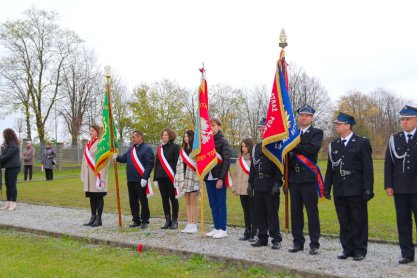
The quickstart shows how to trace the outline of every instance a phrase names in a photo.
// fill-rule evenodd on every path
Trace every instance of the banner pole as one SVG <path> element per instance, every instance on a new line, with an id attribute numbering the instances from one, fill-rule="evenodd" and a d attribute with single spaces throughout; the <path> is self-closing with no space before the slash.
<path id="1" fill-rule="evenodd" d="M 113 116 L 111 106 L 110 82 L 111 75 L 110 74 L 110 67 L 109 67 L 105 70 L 107 70 L 106 74 L 107 84 L 108 101 L 109 109 L 109 120 L 111 135 L 111 148 L 110 150 L 113 155 L 115 153 L 114 132 L 114 127 Z M 116 194 L 117 201 L 118 217 L 119 226 L 121 229 L 122 225 L 121 207 L 120 204 L 120 195 L 118 178 L 118 174 L 117 161 L 113 160 L 115 178 Z"/>
<path id="2" fill-rule="evenodd" d="M 205 237 L 205 228 L 204 211 L 204 181 L 201 177 L 200 180 L 200 189 L 201 207 L 201 237 Z"/>
<path id="3" fill-rule="evenodd" d="M 288 155 L 286 155 L 284 159 L 285 159 L 284 166 L 284 183 L 285 193 L 284 191 L 285 199 L 285 231 L 286 235 L 288 235 L 289 229 L 289 203 L 288 196 L 289 192 L 288 177 Z"/>

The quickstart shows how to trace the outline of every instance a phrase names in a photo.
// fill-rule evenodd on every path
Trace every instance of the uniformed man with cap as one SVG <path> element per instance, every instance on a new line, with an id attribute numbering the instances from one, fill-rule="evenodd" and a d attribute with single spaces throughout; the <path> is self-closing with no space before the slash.
<path id="1" fill-rule="evenodd" d="M 414 245 L 412 241 L 412 213 L 417 224 L 417 136 L 416 132 L 417 124 L 417 108 L 409 106 L 405 106 L 400 112 L 400 121 L 403 131 L 392 135 L 387 146 L 385 158 L 384 184 L 387 196 L 394 196 L 397 226 L 399 237 L 399 241 L 402 257 L 399 261 L 400 264 L 407 264 L 414 261 L 415 255 Z"/>
<path id="2" fill-rule="evenodd" d="M 361 137 L 352 132 L 352 126 L 356 124 L 353 117 L 347 114 L 340 112 L 337 118 L 334 122 L 336 132 L 340 137 L 329 144 L 328 155 L 329 155 L 327 169 L 324 186 L 326 199 L 330 199 L 330 193 L 333 184 L 333 190 L 334 202 L 340 226 L 340 240 L 344 251 L 337 256 L 338 259 L 346 259 L 351 256 L 356 261 L 360 261 L 364 259 L 367 253 L 368 233 L 368 214 L 367 201 L 374 197 L 373 190 L 374 177 L 373 173 L 372 150 L 369 140 L 367 138 Z"/>
<path id="3" fill-rule="evenodd" d="M 281 245 L 282 237 L 280 233 L 279 226 L 278 212 L 279 206 L 279 189 L 282 184 L 282 175 L 277 166 L 266 156 L 262 153 L 262 142 L 258 142 L 252 150 L 252 161 L 250 169 L 250 174 L 248 184 L 248 195 L 254 197 L 255 209 L 255 220 L 258 230 L 258 240 L 251 245 L 255 247 L 268 246 L 268 231 L 270 236 L 272 239 L 272 249 L 280 249 Z M 258 126 L 258 133 L 260 138 L 263 139 L 266 123 L 265 118 L 262 118 Z"/>
<path id="4" fill-rule="evenodd" d="M 295 149 L 290 153 L 289 168 L 289 183 L 291 202 L 291 223 L 293 239 L 293 245 L 288 251 L 292 253 L 304 250 L 305 239 L 303 234 L 304 224 L 304 217 L 303 208 L 305 205 L 308 219 L 308 231 L 310 239 L 310 248 L 309 253 L 313 255 L 317 254 L 319 248 L 320 226 L 318 208 L 318 182 L 322 185 L 322 180 L 318 181 L 318 168 L 317 163 L 318 154 L 321 148 L 323 139 L 323 130 L 312 127 L 315 110 L 307 104 L 297 110 L 298 114 L 297 119 L 301 140 Z"/>

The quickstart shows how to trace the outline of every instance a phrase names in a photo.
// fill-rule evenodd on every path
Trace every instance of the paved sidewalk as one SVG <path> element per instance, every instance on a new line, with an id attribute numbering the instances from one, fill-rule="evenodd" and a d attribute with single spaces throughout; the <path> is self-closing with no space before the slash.
<path id="1" fill-rule="evenodd" d="M 185 225 L 181 222 L 178 230 L 162 230 L 158 227 L 164 223 L 162 219 L 152 218 L 150 227 L 145 230 L 127 227 L 131 223 L 129 215 L 123 217 L 123 229 L 118 229 L 118 218 L 116 214 L 108 213 L 103 214 L 103 226 L 96 228 L 86 227 L 81 225 L 89 219 L 89 210 L 85 209 L 68 208 L 18 203 L 18 208 L 15 212 L 0 211 L 0 226 L 9 226 L 21 229 L 55 235 L 67 235 L 113 245 L 133 247 L 142 242 L 145 251 L 153 249 L 159 252 L 184 255 L 201 254 L 211 259 L 218 260 L 245 266 L 257 265 L 273 269 L 284 269 L 293 270 L 302 275 L 314 275 L 352 277 L 417 277 L 417 263 L 406 265 L 399 265 L 398 261 L 400 254 L 399 245 L 375 243 L 369 243 L 367 258 L 361 262 L 356 262 L 351 259 L 339 261 L 336 257 L 341 250 L 339 239 L 327 238 L 321 238 L 320 254 L 313 256 L 309 255 L 307 244 L 305 251 L 294 254 L 289 253 L 288 249 L 292 244 L 292 238 L 284 236 L 281 250 L 273 250 L 269 247 L 253 248 L 246 242 L 239 241 L 238 237 L 242 232 L 242 228 L 228 228 L 228 238 L 220 239 L 202 238 L 200 234 L 184 234 L 179 232 Z M 209 224 L 206 229 L 212 229 Z"/>

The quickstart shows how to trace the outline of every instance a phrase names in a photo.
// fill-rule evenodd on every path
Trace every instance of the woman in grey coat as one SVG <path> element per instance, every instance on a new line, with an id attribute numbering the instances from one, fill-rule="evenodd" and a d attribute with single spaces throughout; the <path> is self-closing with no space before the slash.
<path id="1" fill-rule="evenodd" d="M 42 155 L 42 160 L 43 166 L 45 173 L 46 180 L 53 180 L 53 165 L 55 165 L 55 159 L 56 155 L 55 150 L 50 142 L 47 142 L 45 146 L 45 149 Z"/>
<path id="2" fill-rule="evenodd" d="M 2 207 L 0 209 L 5 210 L 13 211 L 16 209 L 17 189 L 16 185 L 17 181 L 17 177 L 20 171 L 21 166 L 19 141 L 15 133 L 12 129 L 8 128 L 3 131 L 4 143 L 2 149 L 1 147 L 0 163 L 5 170 L 5 177 L 6 193 L 7 199 L 6 204 Z"/>

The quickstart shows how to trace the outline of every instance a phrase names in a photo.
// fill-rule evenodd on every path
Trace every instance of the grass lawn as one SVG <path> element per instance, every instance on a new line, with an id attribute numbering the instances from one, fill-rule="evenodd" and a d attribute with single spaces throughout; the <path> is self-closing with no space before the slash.
<path id="1" fill-rule="evenodd" d="M 177 256 L 171 256 L 159 255 L 154 252 L 146 252 L 138 253 L 130 249 L 93 245 L 76 241 L 66 238 L 57 239 L 28 234 L 0 228 L 0 268 L 2 277 L 255 277 L 259 276 L 266 277 L 291 277 L 291 273 L 284 271 L 276 273 L 269 272 L 263 269 L 254 267 L 247 270 L 243 270 L 221 263 L 211 262 L 200 256 L 194 256 L 189 259 L 184 259 Z"/>
<path id="2" fill-rule="evenodd" d="M 39 172 L 35 173 L 34 180 L 30 182 L 18 182 L 18 201 L 59 206 L 77 207 L 88 208 L 89 204 L 88 199 L 84 198 L 83 186 L 79 177 L 79 170 L 54 171 L 55 180 L 46 182 L 43 177 L 43 173 Z M 386 196 L 383 187 L 383 160 L 374 160 L 375 176 L 375 182 L 374 186 L 375 196 L 369 203 L 369 236 L 374 239 L 391 240 L 397 240 L 397 233 L 395 215 L 394 203 L 392 198 Z M 333 201 L 324 200 L 319 202 L 319 209 L 322 232 L 324 234 L 329 234 L 338 235 L 339 227 Z M 231 193 L 229 189 L 227 198 L 228 220 L 228 225 L 243 225 L 243 214 L 239 198 Z M 122 213 L 130 215 L 130 211 L 129 207 L 125 171 L 124 166 L 119 166 L 119 185 L 121 192 L 121 203 Z M 117 207 L 113 169 L 109 173 L 109 192 L 105 199 L 105 211 L 117 212 Z M 154 195 L 150 200 L 151 217 L 163 217 L 163 211 L 159 192 L 155 188 Z M 212 223 L 211 214 L 206 193 L 204 197 L 205 211 L 205 221 Z M 281 230 L 284 228 L 284 194 L 281 194 L 280 218 Z M 180 219 L 186 220 L 185 202 L 184 198 L 180 198 Z M 320 168 L 323 169 L 323 177 L 326 166 L 326 161 L 319 161 Z M 24 178 L 20 174 L 19 179 Z M 86 220 L 90 216 L 86 215 Z"/>

